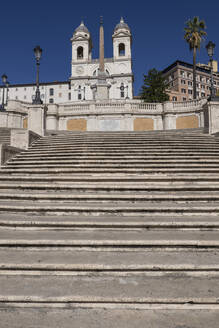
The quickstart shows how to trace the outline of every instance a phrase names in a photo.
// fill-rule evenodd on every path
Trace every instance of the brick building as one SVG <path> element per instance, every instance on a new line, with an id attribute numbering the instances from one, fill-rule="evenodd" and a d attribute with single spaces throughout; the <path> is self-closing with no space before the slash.
<path id="1" fill-rule="evenodd" d="M 193 65 L 182 61 L 177 60 L 172 64 L 163 70 L 163 74 L 168 88 L 167 92 L 170 97 L 170 101 L 187 101 L 193 99 Z M 210 94 L 210 69 L 209 65 L 201 64 L 197 64 L 196 69 L 197 74 L 196 78 L 197 84 L 197 99 L 203 98 L 207 98 Z M 213 68 L 214 86 L 219 93 L 219 75 L 217 61 L 213 61 Z"/>

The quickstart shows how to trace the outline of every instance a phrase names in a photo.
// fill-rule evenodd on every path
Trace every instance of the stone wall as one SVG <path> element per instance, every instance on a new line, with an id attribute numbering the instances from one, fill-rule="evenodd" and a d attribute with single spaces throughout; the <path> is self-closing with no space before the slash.
<path id="1" fill-rule="evenodd" d="M 163 104 L 157 103 L 144 103 L 140 101 L 128 100 L 126 101 L 105 101 L 69 103 L 58 105 L 48 105 L 47 118 L 47 130 L 54 130 L 91 131 L 138 131 L 159 130 L 178 129 L 204 127 L 204 118 L 203 107 L 207 100 L 201 100 L 178 103 L 168 102 Z"/>

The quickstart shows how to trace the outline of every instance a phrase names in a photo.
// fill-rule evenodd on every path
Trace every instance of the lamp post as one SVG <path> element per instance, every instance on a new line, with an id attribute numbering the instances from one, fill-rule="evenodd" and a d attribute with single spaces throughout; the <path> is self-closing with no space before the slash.
<path id="1" fill-rule="evenodd" d="M 2 101 L 1 110 L 4 111 L 5 109 L 5 98 L 4 100 L 5 96 L 5 87 L 7 83 L 7 75 L 5 74 L 2 75 L 3 90 Z"/>
<path id="2" fill-rule="evenodd" d="M 219 98 L 219 97 L 217 97 L 216 97 L 214 85 L 213 76 L 213 59 L 215 44 L 211 41 L 210 40 L 206 46 L 207 52 L 210 59 L 210 63 L 211 77 L 211 83 L 210 92 L 210 96 L 209 100 L 214 100 L 212 99 L 216 100 L 216 98 L 218 98 Z M 217 99 L 218 101 L 219 99 Z"/>
<path id="3" fill-rule="evenodd" d="M 9 83 L 7 80 L 6 85 L 6 107 L 8 103 L 8 99 L 9 87 Z"/>
<path id="4" fill-rule="evenodd" d="M 42 54 L 42 50 L 39 45 L 35 47 L 34 50 L 33 49 L 35 55 L 37 68 L 36 87 L 36 89 L 35 98 L 33 100 L 33 104 L 41 104 L 43 103 L 40 97 L 39 82 L 39 73 L 40 59 Z"/>

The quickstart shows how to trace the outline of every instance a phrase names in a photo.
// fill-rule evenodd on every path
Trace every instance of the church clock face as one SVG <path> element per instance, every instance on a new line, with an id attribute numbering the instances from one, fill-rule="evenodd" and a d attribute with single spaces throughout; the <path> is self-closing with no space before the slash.
<path id="1" fill-rule="evenodd" d="M 76 73 L 79 74 L 83 74 L 84 72 L 84 68 L 82 66 L 78 66 L 76 69 Z"/>

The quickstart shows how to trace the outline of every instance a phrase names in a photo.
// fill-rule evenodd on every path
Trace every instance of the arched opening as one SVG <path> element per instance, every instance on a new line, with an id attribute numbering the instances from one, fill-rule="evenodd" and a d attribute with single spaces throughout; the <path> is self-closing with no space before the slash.
<path id="1" fill-rule="evenodd" d="M 119 46 L 119 56 L 125 56 L 125 44 L 124 43 L 120 43 Z"/>
<path id="2" fill-rule="evenodd" d="M 77 59 L 83 59 L 83 47 L 79 46 L 77 49 Z"/>

